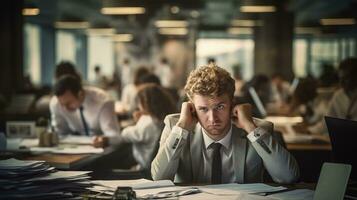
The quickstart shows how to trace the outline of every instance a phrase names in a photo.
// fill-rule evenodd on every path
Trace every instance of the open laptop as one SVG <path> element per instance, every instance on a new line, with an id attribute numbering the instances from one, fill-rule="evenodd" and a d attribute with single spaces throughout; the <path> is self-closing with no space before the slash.
<path id="1" fill-rule="evenodd" d="M 313 200 L 343 200 L 345 195 L 345 193 L 351 170 L 352 166 L 348 164 L 332 163 L 324 163 L 321 170 L 320 175 L 314 194 Z"/>
<path id="2" fill-rule="evenodd" d="M 357 147 L 356 143 L 357 139 L 357 121 L 355 121 L 330 117 L 325 117 L 326 124 L 329 134 L 331 142 L 332 148 L 332 154 L 334 162 L 339 163 L 351 164 L 353 168 L 357 169 L 357 156 L 355 155 L 357 151 Z M 356 170 L 352 170 L 351 177 L 352 182 L 357 180 L 357 175 Z"/>
<path id="3" fill-rule="evenodd" d="M 254 103 L 258 110 L 261 118 L 263 118 L 267 116 L 267 112 L 263 104 L 256 91 L 253 87 L 249 87 L 249 94 L 250 94 L 252 98 Z"/>

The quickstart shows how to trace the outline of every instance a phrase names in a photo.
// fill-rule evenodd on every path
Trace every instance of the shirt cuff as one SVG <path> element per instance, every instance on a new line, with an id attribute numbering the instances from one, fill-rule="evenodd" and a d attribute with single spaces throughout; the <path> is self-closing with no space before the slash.
<path id="1" fill-rule="evenodd" d="M 255 129 L 247 135 L 247 138 L 252 142 L 254 142 L 258 140 L 266 134 L 267 134 L 267 131 L 260 127 L 258 127 Z"/>

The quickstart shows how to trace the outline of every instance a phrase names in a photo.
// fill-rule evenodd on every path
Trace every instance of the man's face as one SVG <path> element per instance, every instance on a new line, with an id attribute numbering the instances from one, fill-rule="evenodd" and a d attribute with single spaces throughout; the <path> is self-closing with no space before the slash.
<path id="1" fill-rule="evenodd" d="M 67 91 L 62 95 L 57 97 L 59 101 L 60 104 L 68 110 L 68 111 L 73 112 L 80 107 L 82 102 L 81 100 L 82 92 L 80 92 L 76 95 L 74 95 L 71 91 Z"/>
<path id="2" fill-rule="evenodd" d="M 220 140 L 226 135 L 230 128 L 231 124 L 231 108 L 232 104 L 231 100 L 227 94 L 217 97 L 212 97 L 195 94 L 192 100 L 197 114 L 198 120 L 201 125 L 206 131 L 208 134 L 208 136 L 215 140 Z"/>

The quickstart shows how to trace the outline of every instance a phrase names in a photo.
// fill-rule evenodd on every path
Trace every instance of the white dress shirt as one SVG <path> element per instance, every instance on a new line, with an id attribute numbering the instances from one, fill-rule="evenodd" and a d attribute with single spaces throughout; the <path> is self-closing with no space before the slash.
<path id="1" fill-rule="evenodd" d="M 207 177 L 207 182 L 210 182 L 211 178 L 211 172 L 213 156 L 213 149 L 211 145 L 211 144 L 215 143 L 219 143 L 223 146 L 220 150 L 222 162 L 222 183 L 231 183 L 236 182 L 235 177 L 233 161 L 232 157 L 233 151 L 231 143 L 232 127 L 231 127 L 229 131 L 225 137 L 218 141 L 216 141 L 212 139 L 207 135 L 206 131 L 202 128 L 203 133 L 204 146 L 202 146 L 202 151 L 204 163 L 203 168 L 204 177 Z"/>
<path id="2" fill-rule="evenodd" d="M 136 161 L 137 161 L 141 168 L 149 168 L 152 160 L 155 155 L 153 155 L 154 151 L 157 150 L 160 136 L 162 130 L 159 125 L 157 121 L 153 119 L 150 115 L 142 115 L 134 126 L 130 126 L 124 129 L 121 134 L 122 141 L 133 143 L 133 155 Z"/>
<path id="3" fill-rule="evenodd" d="M 85 96 L 84 100 L 82 104 L 83 108 L 83 114 L 89 130 L 90 135 L 104 135 L 109 137 L 113 137 L 118 135 L 120 131 L 117 119 L 114 110 L 114 102 L 107 93 L 102 90 L 98 88 L 92 87 L 84 87 Z M 53 96 L 50 103 L 51 119 L 51 123 L 57 133 L 62 134 L 70 134 L 77 133 L 81 135 L 86 135 L 84 127 L 80 114 L 80 110 L 78 109 L 72 112 L 67 110 L 65 107 L 60 104 L 57 97 Z"/>

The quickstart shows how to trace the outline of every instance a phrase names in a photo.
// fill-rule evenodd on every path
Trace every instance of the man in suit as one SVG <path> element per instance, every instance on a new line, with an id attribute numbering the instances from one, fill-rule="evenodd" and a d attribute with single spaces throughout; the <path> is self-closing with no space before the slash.
<path id="1" fill-rule="evenodd" d="M 154 180 L 169 179 L 179 183 L 234 183 L 262 182 L 264 169 L 270 174 L 274 181 L 281 183 L 291 183 L 296 181 L 300 175 L 297 163 L 290 153 L 279 144 L 271 135 L 272 130 L 257 126 L 251 115 L 251 106 L 247 104 L 234 106 L 232 102 L 235 89 L 233 80 L 228 72 L 221 68 L 214 65 L 210 65 L 193 70 L 188 78 L 185 88 L 189 101 L 182 104 L 181 113 L 168 115 L 165 120 L 165 127 L 161 136 L 159 152 L 152 163 L 151 172 Z"/>

